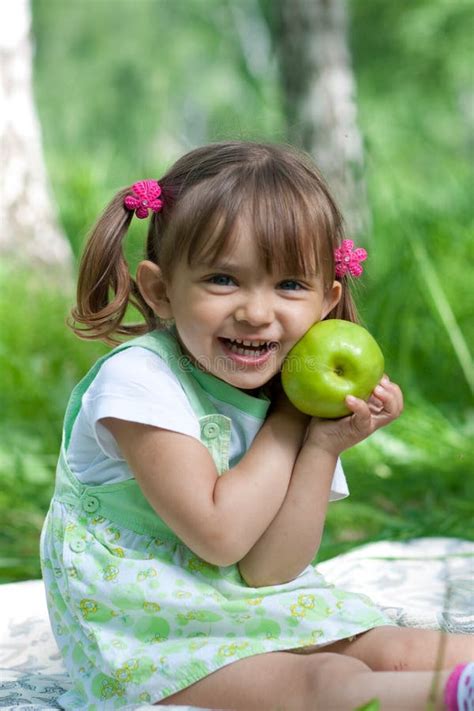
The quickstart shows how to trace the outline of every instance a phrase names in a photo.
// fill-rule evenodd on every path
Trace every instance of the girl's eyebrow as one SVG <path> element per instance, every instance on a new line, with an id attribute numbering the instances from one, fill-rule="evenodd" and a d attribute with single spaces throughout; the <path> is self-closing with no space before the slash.
<path id="1" fill-rule="evenodd" d="M 242 268 L 241 266 L 236 263 L 225 261 L 221 261 L 217 262 L 206 262 L 202 264 L 202 267 L 206 269 L 211 269 L 215 271 L 236 271 Z"/>

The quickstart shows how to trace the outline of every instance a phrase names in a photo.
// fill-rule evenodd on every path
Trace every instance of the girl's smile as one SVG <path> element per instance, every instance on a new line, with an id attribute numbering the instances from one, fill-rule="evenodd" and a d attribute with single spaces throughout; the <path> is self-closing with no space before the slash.
<path id="1" fill-rule="evenodd" d="M 220 337 L 219 340 L 222 344 L 223 350 L 235 363 L 243 366 L 254 367 L 262 366 L 275 352 L 278 348 L 278 343 L 271 341 L 271 342 L 252 339 L 229 339 Z"/>
<path id="2" fill-rule="evenodd" d="M 159 268 L 150 262 L 143 262 L 140 269 L 154 271 L 162 286 L 154 289 L 154 307 L 159 316 L 174 319 L 183 350 L 198 366 L 236 387 L 243 389 L 254 389 L 262 386 L 278 372 L 287 353 L 313 323 L 325 317 L 338 301 L 340 293 L 340 285 L 338 281 L 324 294 L 320 276 L 269 273 L 261 264 L 253 236 L 248 230 L 241 229 L 227 252 L 214 262 L 204 263 L 200 261 L 190 267 L 184 259 L 175 268 L 168 283 L 163 282 Z M 162 299 L 157 299 L 156 292 L 162 290 Z"/>

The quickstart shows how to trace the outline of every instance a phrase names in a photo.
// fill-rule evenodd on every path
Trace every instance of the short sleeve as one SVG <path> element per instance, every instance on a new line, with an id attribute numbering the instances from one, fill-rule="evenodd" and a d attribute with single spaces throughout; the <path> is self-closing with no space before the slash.
<path id="1" fill-rule="evenodd" d="M 349 491 L 346 478 L 344 473 L 340 459 L 338 459 L 333 477 L 333 479 L 330 492 L 329 501 L 336 501 L 345 498 L 349 495 Z"/>
<path id="2" fill-rule="evenodd" d="M 116 442 L 109 430 L 100 423 L 101 419 L 109 417 L 154 426 L 188 435 L 199 439 L 200 430 L 198 421 L 178 380 L 166 363 L 153 352 L 137 346 L 121 351 L 105 361 L 93 382 L 84 395 L 82 401 L 82 409 L 86 422 L 98 445 L 105 455 L 113 459 L 123 459 Z"/>

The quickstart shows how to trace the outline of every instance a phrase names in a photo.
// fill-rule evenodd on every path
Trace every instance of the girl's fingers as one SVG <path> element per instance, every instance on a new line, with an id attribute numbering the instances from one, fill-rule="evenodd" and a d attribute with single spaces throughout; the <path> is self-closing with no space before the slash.
<path id="1" fill-rule="evenodd" d="M 371 395 L 371 396 L 367 402 L 368 405 L 370 410 L 373 414 L 377 414 L 381 412 L 383 409 L 384 404 L 383 401 L 373 395 Z"/>
<path id="2" fill-rule="evenodd" d="M 320 442 L 322 437 L 324 441 L 324 447 L 328 446 L 327 442 L 332 441 L 332 445 L 339 453 L 363 440 L 380 428 L 385 426 L 397 418 L 403 408 L 403 398 L 400 388 L 395 383 L 391 383 L 388 377 L 384 376 L 367 402 L 357 397 L 347 396 L 345 402 L 351 414 L 336 420 L 320 420 L 313 418 L 313 426 L 310 430 L 309 435 L 316 442 Z"/>
<path id="3" fill-rule="evenodd" d="M 370 431 L 372 414 L 368 405 L 364 400 L 350 396 L 346 397 L 346 404 L 353 413 L 352 422 L 352 427 L 361 434 L 366 434 Z"/>
<path id="4" fill-rule="evenodd" d="M 384 375 L 380 382 L 375 388 L 371 396 L 367 402 L 359 399 L 350 397 L 346 398 L 346 403 L 353 414 L 352 425 L 359 433 L 367 433 L 387 424 L 398 417 L 403 409 L 403 395 L 398 385 L 391 382 L 388 376 Z"/>
<path id="5" fill-rule="evenodd" d="M 399 415 L 403 408 L 403 397 L 400 389 L 398 385 L 388 380 L 384 377 L 379 384 L 374 388 L 373 396 L 382 402 L 383 408 L 387 414 L 395 417 Z"/>
<path id="6" fill-rule="evenodd" d="M 400 390 L 397 387 L 397 389 L 394 393 L 393 409 L 393 413 L 398 417 L 402 412 L 403 410 L 403 397 Z"/>
<path id="7" fill-rule="evenodd" d="M 366 406 L 368 407 L 368 404 L 363 400 L 359 398 L 350 395 L 347 396 L 345 401 L 347 406 L 354 414 L 358 412 Z"/>

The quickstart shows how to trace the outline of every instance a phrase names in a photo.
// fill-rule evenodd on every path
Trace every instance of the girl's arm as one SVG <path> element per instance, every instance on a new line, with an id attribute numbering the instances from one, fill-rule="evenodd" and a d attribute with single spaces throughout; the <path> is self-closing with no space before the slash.
<path id="1" fill-rule="evenodd" d="M 162 519 L 192 551 L 210 563 L 225 566 L 241 560 L 266 530 L 280 508 L 286 494 L 296 458 L 302 443 L 308 420 L 304 415 L 295 416 L 282 407 L 269 415 L 248 451 L 236 466 L 219 477 L 211 456 L 204 445 L 192 437 L 155 427 L 112 418 L 100 420 L 111 432 L 147 499 Z"/>
<path id="2" fill-rule="evenodd" d="M 256 587 L 278 584 L 294 579 L 314 558 L 319 548 L 324 526 L 331 484 L 338 455 L 343 451 L 363 440 L 377 429 L 386 425 L 401 414 L 403 399 L 400 389 L 384 376 L 368 403 L 358 399 L 348 400 L 348 405 L 354 414 L 339 420 L 311 420 L 306 440 L 297 459 L 285 499 L 277 515 L 260 539 L 239 563 L 240 572 L 249 586 Z"/>

